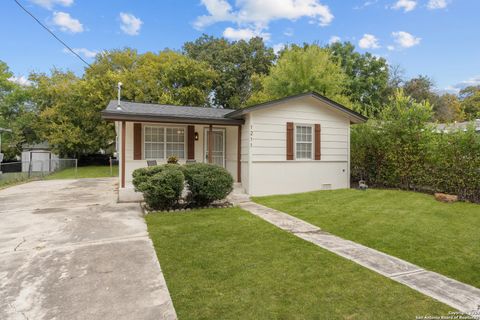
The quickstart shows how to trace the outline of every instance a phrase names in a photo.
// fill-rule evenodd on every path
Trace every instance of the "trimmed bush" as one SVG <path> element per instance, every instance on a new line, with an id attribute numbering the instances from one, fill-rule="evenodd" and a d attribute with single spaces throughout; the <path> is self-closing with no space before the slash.
<path id="1" fill-rule="evenodd" d="M 157 166 L 138 169 L 133 172 L 133 183 L 135 187 L 135 190 L 143 193 L 144 199 L 149 208 L 155 210 L 164 210 L 173 207 L 179 199 L 184 186 L 184 177 L 180 165 L 167 164 L 165 165 Z"/>
<path id="2" fill-rule="evenodd" d="M 198 206 L 202 206 L 210 204 L 214 201 L 224 199 L 232 190 L 233 182 L 233 178 L 226 169 L 216 165 L 199 163 L 183 165 L 183 172 L 191 193 L 190 198 L 194 205 Z"/>

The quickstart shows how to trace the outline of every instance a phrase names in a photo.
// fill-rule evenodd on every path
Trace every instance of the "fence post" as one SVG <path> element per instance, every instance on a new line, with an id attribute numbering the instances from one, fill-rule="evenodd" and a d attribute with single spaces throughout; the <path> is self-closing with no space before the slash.
<path id="1" fill-rule="evenodd" d="M 75 179 L 77 179 L 77 171 L 78 163 L 78 159 L 75 159 Z"/>
<path id="2" fill-rule="evenodd" d="M 32 161 L 28 161 L 28 178 L 32 177 L 31 176 L 32 166 Z"/>
<path id="3" fill-rule="evenodd" d="M 110 175 L 113 176 L 113 172 L 112 161 L 112 157 L 109 157 L 110 171 Z"/>

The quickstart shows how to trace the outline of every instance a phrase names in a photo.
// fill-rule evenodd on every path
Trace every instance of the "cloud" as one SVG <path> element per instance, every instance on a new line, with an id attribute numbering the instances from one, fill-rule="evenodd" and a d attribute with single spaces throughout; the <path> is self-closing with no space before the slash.
<path id="1" fill-rule="evenodd" d="M 359 41 L 359 47 L 363 49 L 373 49 L 380 48 L 380 46 L 378 40 L 374 35 L 370 34 L 364 34 L 362 38 Z"/>
<path id="2" fill-rule="evenodd" d="M 336 35 L 332 36 L 331 36 L 328 42 L 330 44 L 337 43 L 335 42 L 340 42 L 341 40 L 342 39 L 338 36 L 334 36 Z"/>
<path id="3" fill-rule="evenodd" d="M 294 30 L 292 28 L 288 28 L 284 31 L 284 35 L 288 37 L 290 37 L 294 35 Z"/>
<path id="4" fill-rule="evenodd" d="M 265 40 L 269 40 L 270 38 L 270 34 L 268 33 L 263 33 L 258 30 L 254 30 L 247 28 L 241 28 L 237 29 L 230 27 L 228 27 L 224 30 L 223 35 L 224 37 L 230 40 L 236 41 L 241 40 L 248 40 L 254 37 L 261 37 Z"/>
<path id="5" fill-rule="evenodd" d="M 90 50 L 85 48 L 72 48 L 73 51 L 78 54 L 86 58 L 94 58 L 99 52 L 94 50 Z M 71 53 L 68 49 L 64 48 L 63 51 L 65 53 L 71 54 Z"/>
<path id="6" fill-rule="evenodd" d="M 448 3 L 447 4 L 447 0 L 429 0 L 428 5 L 427 3 L 427 8 L 431 10 L 439 9 L 443 9 L 447 7 Z"/>
<path id="7" fill-rule="evenodd" d="M 69 13 L 61 12 L 54 12 L 53 15 L 53 23 L 57 26 L 61 28 L 59 29 L 65 32 L 79 33 L 84 31 L 84 29 L 82 23 L 77 19 L 72 18 Z"/>
<path id="8" fill-rule="evenodd" d="M 394 49 L 396 48 L 392 45 L 388 45 L 387 48 L 387 50 L 392 51 L 396 50 Z"/>
<path id="9" fill-rule="evenodd" d="M 254 30 L 257 35 L 267 29 L 271 21 L 283 19 L 293 21 L 302 18 L 310 18 L 309 22 L 317 24 L 321 26 L 326 26 L 330 24 L 334 18 L 328 6 L 324 5 L 318 0 L 236 0 L 233 7 L 228 0 L 201 0 L 202 5 L 206 8 L 208 14 L 200 16 L 194 21 L 193 26 L 197 29 L 201 30 L 209 26 L 219 22 L 229 22 L 237 25 L 237 29 L 230 28 L 229 33 L 233 30 L 237 30 L 236 35 L 242 29 L 244 34 L 246 30 Z"/>
<path id="10" fill-rule="evenodd" d="M 143 21 L 132 14 L 128 13 L 125 13 L 121 12 L 120 15 L 121 25 L 120 27 L 122 31 L 126 34 L 131 35 L 138 35 L 140 30 L 143 23 Z"/>
<path id="11" fill-rule="evenodd" d="M 274 53 L 277 54 L 282 50 L 287 47 L 286 46 L 284 43 L 278 43 L 273 46 Z"/>
<path id="12" fill-rule="evenodd" d="M 417 4 L 417 1 L 415 0 L 398 0 L 392 7 L 392 9 L 398 10 L 402 9 L 405 11 L 403 12 L 408 12 L 414 10 Z"/>
<path id="13" fill-rule="evenodd" d="M 13 76 L 8 79 L 10 81 L 18 84 L 22 86 L 28 86 L 32 85 L 32 81 L 28 80 L 28 78 L 22 75 L 18 76 Z"/>
<path id="14" fill-rule="evenodd" d="M 421 38 L 413 36 L 413 35 L 407 32 L 403 31 L 399 31 L 397 32 L 392 32 L 392 36 L 394 37 L 394 40 L 400 47 L 405 48 L 409 48 L 419 44 L 421 40 Z"/>
<path id="15" fill-rule="evenodd" d="M 443 89 L 438 89 L 439 92 L 446 93 L 450 93 L 459 94 L 460 91 L 465 88 L 471 86 L 480 86 L 480 75 L 478 75 L 468 79 L 447 87 Z"/>
<path id="16" fill-rule="evenodd" d="M 49 10 L 52 10 L 54 6 L 58 5 L 66 7 L 73 5 L 74 1 L 75 0 L 29 0 L 33 3 L 40 6 L 45 8 Z"/>
<path id="17" fill-rule="evenodd" d="M 355 6 L 353 9 L 357 10 L 365 8 L 376 4 L 377 2 L 378 4 L 378 0 L 369 0 L 365 1 L 362 5 Z"/>

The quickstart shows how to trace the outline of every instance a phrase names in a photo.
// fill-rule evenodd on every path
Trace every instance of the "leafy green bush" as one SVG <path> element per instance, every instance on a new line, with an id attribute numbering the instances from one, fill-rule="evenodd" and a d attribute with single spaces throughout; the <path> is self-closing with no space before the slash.
<path id="1" fill-rule="evenodd" d="M 228 172 L 228 171 L 221 167 L 216 165 L 199 163 L 183 165 L 183 171 L 191 193 L 190 196 L 192 202 L 198 206 L 208 205 L 214 201 L 224 199 L 232 190 L 233 182 L 233 178 Z"/>
<path id="2" fill-rule="evenodd" d="M 457 194 L 460 199 L 480 202 L 480 135 L 476 133 L 473 128 L 466 131 L 443 133 L 438 133 L 429 122 L 432 115 L 431 106 L 427 103 L 417 103 L 399 91 L 389 104 L 379 119 L 370 120 L 368 123 L 356 126 L 352 129 L 351 142 L 351 151 L 352 179 L 357 180 L 366 180 L 368 185 L 380 187 L 388 187 L 429 192 L 444 192 Z"/>
<path id="3" fill-rule="evenodd" d="M 138 169 L 133 172 L 133 182 L 136 191 L 142 192 L 146 203 L 150 209 L 159 210 L 163 210 L 168 209 L 175 205 L 179 199 L 184 186 L 184 176 L 179 165 L 167 164 L 158 166 L 144 168 Z"/>

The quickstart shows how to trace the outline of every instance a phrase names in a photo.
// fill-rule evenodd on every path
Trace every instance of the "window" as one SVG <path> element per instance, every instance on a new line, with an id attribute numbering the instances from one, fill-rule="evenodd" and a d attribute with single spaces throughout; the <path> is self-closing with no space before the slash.
<path id="1" fill-rule="evenodd" d="M 306 125 L 296 125 L 295 129 L 296 133 L 296 141 L 295 145 L 296 149 L 296 159 L 301 160 L 309 159 L 308 160 L 312 159 L 313 151 L 312 153 L 313 147 L 313 131 L 312 126 Z"/>
<path id="2" fill-rule="evenodd" d="M 181 159 L 185 158 L 185 128 L 149 126 L 145 126 L 144 137 L 144 141 L 145 159 L 164 159 L 169 156 L 174 155 Z"/>

